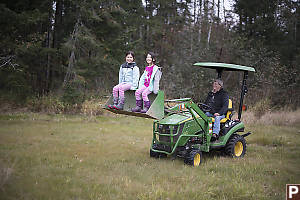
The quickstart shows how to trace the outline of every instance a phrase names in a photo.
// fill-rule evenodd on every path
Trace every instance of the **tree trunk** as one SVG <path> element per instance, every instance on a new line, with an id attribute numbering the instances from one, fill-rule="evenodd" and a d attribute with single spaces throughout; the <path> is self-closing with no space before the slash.
<path id="1" fill-rule="evenodd" d="M 209 46 L 211 34 L 213 22 L 209 22 L 209 28 L 207 40 L 207 48 L 209 48 Z"/>
<path id="2" fill-rule="evenodd" d="M 223 5 L 224 19 L 225 27 L 227 27 L 227 21 L 226 12 L 224 0 L 223 1 Z M 240 21 L 241 24 L 241 17 L 239 21 Z"/>
<path id="3" fill-rule="evenodd" d="M 196 26 L 196 6 L 197 6 L 196 2 L 197 4 L 196 0 L 194 0 L 194 20 L 193 25 L 191 29 L 191 35 L 190 50 L 191 53 L 189 54 L 192 55 L 193 49 L 193 40 L 194 30 Z"/>
<path id="4" fill-rule="evenodd" d="M 198 22 L 199 26 L 198 35 L 198 42 L 200 46 L 201 44 L 200 45 L 201 41 L 201 37 L 202 27 L 202 22 L 201 24 L 202 20 L 202 0 L 200 0 L 199 3 L 199 11 L 198 18 L 199 16 Z"/>
<path id="5" fill-rule="evenodd" d="M 56 0 L 55 15 L 54 24 L 53 37 L 53 41 L 52 46 L 53 48 L 57 48 L 59 45 L 59 41 L 61 40 L 60 36 L 61 38 L 62 20 L 62 8 L 63 10 L 62 0 Z"/>
<path id="6" fill-rule="evenodd" d="M 50 49 L 51 47 L 51 29 L 53 18 L 52 19 L 53 6 L 51 2 L 49 5 L 48 19 L 48 23 L 49 23 L 47 32 L 46 47 Z M 52 78 L 50 74 L 51 74 L 51 57 L 49 53 L 47 53 L 47 61 L 46 78 L 46 84 L 45 82 L 46 87 L 45 89 L 47 93 L 50 91 L 50 87 L 52 83 Z"/>
<path id="7" fill-rule="evenodd" d="M 68 82 L 74 78 L 75 78 L 76 74 L 75 69 L 74 71 L 74 66 L 76 61 L 75 54 L 77 38 L 78 30 L 81 23 L 80 21 L 80 17 L 78 15 L 77 21 L 74 27 L 74 29 L 71 38 L 72 47 L 70 55 L 69 60 L 67 71 L 64 79 L 63 86 L 64 87 Z"/>
<path id="8" fill-rule="evenodd" d="M 218 20 L 217 18 L 217 23 L 219 26 L 220 18 L 220 0 L 218 0 L 217 7 L 217 16 Z"/>

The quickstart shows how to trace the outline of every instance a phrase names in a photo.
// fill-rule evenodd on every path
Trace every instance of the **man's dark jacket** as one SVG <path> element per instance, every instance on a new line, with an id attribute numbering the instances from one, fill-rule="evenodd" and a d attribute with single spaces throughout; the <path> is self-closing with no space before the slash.
<path id="1" fill-rule="evenodd" d="M 221 88 L 220 90 L 215 93 L 211 92 L 209 92 L 207 97 L 205 103 L 206 104 L 210 106 L 211 106 L 212 110 L 210 112 L 211 114 L 218 113 L 221 115 L 225 115 L 228 109 L 229 98 L 227 92 Z"/>

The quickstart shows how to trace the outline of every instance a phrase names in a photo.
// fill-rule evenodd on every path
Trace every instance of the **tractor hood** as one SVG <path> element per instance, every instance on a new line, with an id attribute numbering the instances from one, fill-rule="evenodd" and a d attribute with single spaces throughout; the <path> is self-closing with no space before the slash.
<path id="1" fill-rule="evenodd" d="M 187 114 L 183 115 L 179 114 L 175 114 L 168 116 L 164 118 L 159 121 L 160 124 L 178 124 L 189 119 L 191 119 L 191 115 Z"/>

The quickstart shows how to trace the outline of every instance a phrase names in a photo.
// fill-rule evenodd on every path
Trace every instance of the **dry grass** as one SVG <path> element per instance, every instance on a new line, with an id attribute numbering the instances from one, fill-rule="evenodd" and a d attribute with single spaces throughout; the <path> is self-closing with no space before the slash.
<path id="1" fill-rule="evenodd" d="M 81 107 L 81 112 L 83 115 L 91 117 L 91 116 L 95 116 L 103 114 L 104 111 L 102 109 L 98 109 L 104 106 L 104 100 L 97 99 L 95 98 L 91 98 L 93 99 L 85 100 L 83 103 Z"/>
<path id="2" fill-rule="evenodd" d="M 248 146 L 245 158 L 236 160 L 221 156 L 217 153 L 204 154 L 204 162 L 200 167 L 194 168 L 183 164 L 182 159 L 153 159 L 149 157 L 149 149 L 152 137 L 152 120 L 117 115 L 93 117 L 92 121 L 90 117 L 57 115 L 25 114 L 0 116 L 0 199 L 160 199 L 221 199 L 262 199 L 278 200 L 285 198 L 285 183 L 299 183 L 300 177 L 300 154 L 299 124 L 292 126 L 265 125 L 249 124 L 246 130 L 251 130 L 253 134 L 247 137 Z"/>
<path id="3" fill-rule="evenodd" d="M 299 125 L 300 123 L 300 109 L 297 110 L 293 111 L 277 111 L 271 112 L 269 111 L 264 113 L 262 116 L 258 117 L 256 116 L 254 112 L 244 112 L 242 116 L 242 119 L 244 123 L 249 124 L 271 125 L 286 126 L 292 125 L 290 126 Z"/>
<path id="4" fill-rule="evenodd" d="M 6 184 L 10 177 L 13 171 L 13 168 L 11 167 L 7 167 L 1 166 L 2 162 L 0 165 L 0 189 L 3 188 L 4 185 Z"/>
<path id="5" fill-rule="evenodd" d="M 81 114 L 85 116 L 92 117 L 98 116 L 103 114 L 104 112 L 101 108 L 105 103 L 108 97 L 90 97 L 86 99 L 86 100 L 79 104 L 69 104 L 62 101 L 61 97 L 57 95 L 49 94 L 48 96 L 34 97 L 27 99 L 25 104 L 16 104 L 10 101 L 6 100 L 0 99 L 0 113 L 5 114 L 19 114 L 31 112 L 49 114 Z"/>

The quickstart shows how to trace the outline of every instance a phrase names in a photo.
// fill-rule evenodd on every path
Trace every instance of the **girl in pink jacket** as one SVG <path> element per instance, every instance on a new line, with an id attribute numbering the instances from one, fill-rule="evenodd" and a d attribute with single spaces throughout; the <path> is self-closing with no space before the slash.
<path id="1" fill-rule="evenodd" d="M 132 112 L 137 112 L 146 113 L 150 107 L 151 104 L 148 95 L 153 92 L 154 86 L 154 76 L 158 70 L 158 66 L 155 65 L 156 61 L 156 59 L 154 53 L 150 52 L 147 54 L 146 61 L 147 65 L 144 72 L 141 77 L 139 81 L 139 87 L 136 91 L 135 93 L 136 101 L 136 108 L 132 108 Z M 144 102 L 144 109 L 142 109 L 142 105 Z"/>

